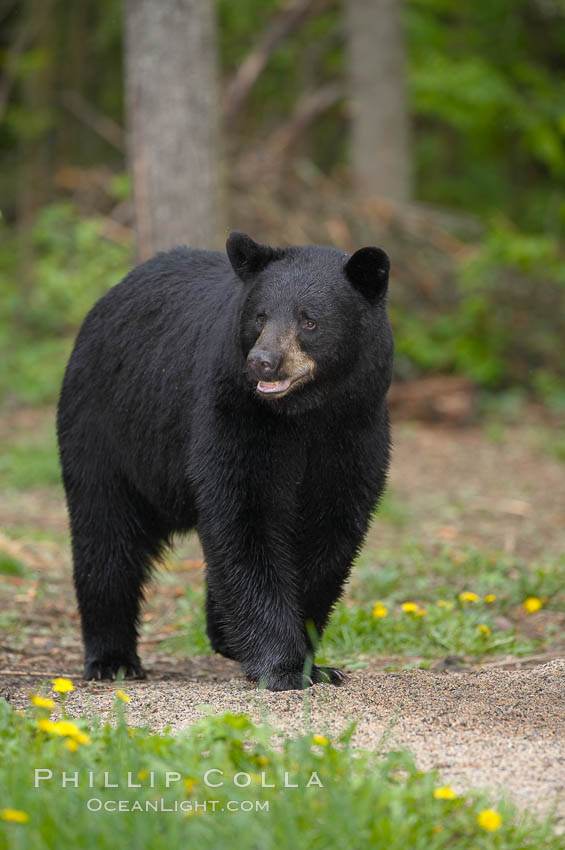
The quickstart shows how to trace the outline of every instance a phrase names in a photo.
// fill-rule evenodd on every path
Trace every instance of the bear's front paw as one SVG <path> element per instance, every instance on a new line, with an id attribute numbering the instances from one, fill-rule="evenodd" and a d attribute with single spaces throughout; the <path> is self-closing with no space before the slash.
<path id="1" fill-rule="evenodd" d="M 314 665 L 308 675 L 301 671 L 281 672 L 272 672 L 260 679 L 260 684 L 264 682 L 268 690 L 276 691 L 295 690 L 301 690 L 319 683 L 330 683 L 336 685 L 340 685 L 345 681 L 346 677 L 345 673 L 341 670 L 337 668 Z"/>
<path id="2" fill-rule="evenodd" d="M 114 655 L 85 660 L 84 679 L 91 680 L 102 680 L 104 679 L 115 680 L 120 672 L 125 678 L 130 679 L 146 679 L 146 674 L 138 658 L 122 658 Z"/>
<path id="3" fill-rule="evenodd" d="M 259 678 L 259 686 L 264 684 L 267 689 L 273 691 L 300 690 L 309 687 L 314 683 L 312 678 L 304 674 L 300 671 L 292 671 L 288 672 L 272 672 Z"/>

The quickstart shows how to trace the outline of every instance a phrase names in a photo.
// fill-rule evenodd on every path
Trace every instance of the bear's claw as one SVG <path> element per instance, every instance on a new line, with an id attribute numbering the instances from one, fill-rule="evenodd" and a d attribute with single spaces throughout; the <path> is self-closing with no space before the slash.
<path id="1" fill-rule="evenodd" d="M 338 668 L 314 665 L 308 675 L 299 671 L 294 671 L 281 673 L 277 672 L 272 672 L 264 677 L 261 677 L 260 682 L 264 682 L 268 690 L 276 691 L 293 690 L 302 690 L 315 684 L 324 683 L 339 686 L 347 679 L 346 674 Z"/>
<path id="2" fill-rule="evenodd" d="M 97 659 L 86 662 L 83 677 L 87 680 L 115 680 L 121 671 L 125 679 L 146 679 L 146 673 L 139 660 L 111 659 Z"/>
<path id="3" fill-rule="evenodd" d="M 315 668 L 320 677 L 315 681 L 330 683 L 338 686 L 345 682 L 348 677 L 342 669 L 326 666 L 320 666 Z"/>

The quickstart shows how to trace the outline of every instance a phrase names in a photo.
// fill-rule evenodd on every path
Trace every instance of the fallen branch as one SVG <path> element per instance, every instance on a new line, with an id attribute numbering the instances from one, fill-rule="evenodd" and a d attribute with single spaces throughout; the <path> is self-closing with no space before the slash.
<path id="1" fill-rule="evenodd" d="M 135 232 L 133 228 L 124 225 L 110 217 L 97 216 L 101 226 L 102 233 L 105 238 L 117 244 L 126 245 L 133 244 L 135 236 Z"/>
<path id="2" fill-rule="evenodd" d="M 119 151 L 123 152 L 125 148 L 125 135 L 123 129 L 112 119 L 102 113 L 85 99 L 79 92 L 68 90 L 62 93 L 60 97 L 62 103 L 67 109 L 73 115 Z"/>
<path id="3" fill-rule="evenodd" d="M 275 19 L 271 20 L 260 36 L 257 44 L 244 60 L 226 87 L 223 102 L 224 121 L 226 128 L 231 125 L 248 96 L 256 81 L 268 63 L 272 55 L 284 39 L 299 27 L 313 11 L 321 12 L 330 6 L 334 0 L 298 0 L 293 5 L 284 9 Z"/>
<path id="4" fill-rule="evenodd" d="M 0 670 L 0 676 L 4 675 L 28 677 L 26 676 L 55 677 L 63 675 L 72 678 L 73 676 L 77 677 L 77 673 L 66 673 L 59 671 L 31 670 L 18 670 L 5 668 Z"/>
<path id="5" fill-rule="evenodd" d="M 300 98 L 295 110 L 289 119 L 281 125 L 269 138 L 267 144 L 270 157 L 275 162 L 275 167 L 282 162 L 288 151 L 318 116 L 326 111 L 345 96 L 344 86 L 340 83 L 329 83 L 312 92 L 308 93 Z"/>
<path id="6" fill-rule="evenodd" d="M 242 159 L 239 172 L 244 180 L 248 180 L 258 173 L 269 175 L 269 179 L 276 179 L 280 176 L 286 156 L 289 150 L 317 117 L 331 107 L 345 96 L 344 86 L 340 83 L 330 83 L 302 96 L 290 118 L 275 130 L 261 148 L 252 152 Z"/>

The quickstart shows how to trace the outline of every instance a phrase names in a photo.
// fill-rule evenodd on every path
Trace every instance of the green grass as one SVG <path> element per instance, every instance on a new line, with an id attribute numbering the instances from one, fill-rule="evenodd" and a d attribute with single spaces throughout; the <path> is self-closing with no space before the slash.
<path id="1" fill-rule="evenodd" d="M 423 603 L 430 603 L 440 598 L 451 598 L 464 591 L 471 591 L 483 596 L 494 593 L 497 598 L 493 609 L 499 613 L 504 609 L 522 602 L 528 596 L 547 597 L 547 601 L 565 611 L 565 594 L 563 588 L 563 577 L 565 573 L 565 556 L 529 563 L 522 559 L 505 553 L 478 550 L 471 547 L 445 547 L 432 551 L 427 547 L 407 541 L 391 550 L 374 551 L 365 549 L 352 573 L 350 592 L 353 600 L 360 603 L 385 598 L 394 602 L 402 602 L 415 599 Z"/>
<path id="2" fill-rule="evenodd" d="M 398 654 L 414 655 L 429 658 L 448 655 L 481 657 L 499 652 L 523 655 L 533 649 L 533 642 L 518 639 L 514 630 L 501 632 L 494 627 L 492 615 L 484 603 L 469 604 L 458 601 L 452 603 L 455 607 L 450 610 L 433 605 L 419 610 L 423 615 L 402 612 L 402 608 L 394 609 L 387 608 L 387 615 L 381 619 L 373 617 L 371 608 L 361 607 L 348 608 L 343 602 L 338 604 L 319 648 L 320 662 L 328 663 L 332 660 L 350 667 L 358 666 L 357 660 L 362 656 Z"/>
<path id="3" fill-rule="evenodd" d="M 0 451 L 0 475 L 5 487 L 20 490 L 26 490 L 38 486 L 52 486 L 61 484 L 61 477 L 58 457 L 54 423 L 50 423 L 49 427 L 39 430 L 32 441 L 29 437 L 19 440 L 15 439 L 3 445 Z"/>
<path id="4" fill-rule="evenodd" d="M 379 555 L 379 563 L 375 563 L 375 554 L 366 549 L 354 571 L 346 598 L 336 605 L 316 657 L 319 662 L 340 664 L 352 668 L 367 665 L 367 658 L 383 655 L 409 655 L 431 660 L 449 655 L 474 657 L 478 659 L 499 653 L 520 656 L 536 651 L 560 634 L 548 630 L 543 638 L 532 640 L 519 636 L 514 628 L 499 628 L 500 616 L 508 620 L 529 596 L 539 598 L 546 610 L 565 611 L 564 575 L 565 558 L 530 564 L 504 554 L 485 554 L 472 549 L 443 549 L 435 554 L 423 547 L 409 544 Z M 176 604 L 173 622 L 177 630 L 164 644 L 169 650 L 186 655 L 197 655 L 212 652 L 205 630 L 203 587 L 188 587 Z M 416 603 L 423 614 L 406 613 L 401 606 L 408 601 Z M 477 601 L 471 602 L 460 599 L 460 593 L 476 593 Z M 385 606 L 386 616 L 373 616 L 376 603 Z"/>
<path id="5" fill-rule="evenodd" d="M 0 575 L 18 576 L 22 576 L 26 575 L 26 569 L 23 563 L 8 553 L 0 549 Z"/>
<path id="6" fill-rule="evenodd" d="M 98 718 L 75 720 L 83 739 L 68 728 L 65 735 L 38 729 L 38 719 L 47 717 L 49 709 L 32 707 L 18 714 L 0 699 L 0 849 L 35 850 L 77 847 L 115 850 L 116 846 L 156 850 L 186 847 L 277 848 L 343 848 L 385 847 L 389 850 L 434 850 L 456 847 L 460 850 L 558 850 L 561 846 L 549 820 L 539 821 L 518 812 L 505 800 L 489 800 L 484 794 L 473 792 L 447 800 L 434 798 L 434 790 L 442 784 L 435 773 L 419 772 L 409 752 L 368 753 L 351 748 L 352 727 L 335 742 L 309 731 L 294 739 L 273 737 L 273 728 L 255 724 L 245 715 L 206 716 L 189 729 L 174 735 L 127 728 L 123 703 L 116 699 L 113 724 L 102 725 Z M 480 811 L 494 806 L 503 819 L 497 831 L 487 831 L 477 823 Z M 6 810 L 14 810 L 24 822 L 6 821 Z M 72 780 L 62 788 L 62 771 Z M 36 788 L 34 782 L 36 768 L 42 771 Z M 122 811 L 108 811 L 118 805 L 113 801 L 122 801 Z"/>
<path id="7" fill-rule="evenodd" d="M 66 362 L 70 354 L 73 339 L 69 337 L 39 339 L 23 334 L 19 339 L 13 329 L 5 335 L 0 321 L 0 353 L 4 360 L 4 367 L 0 371 L 0 399 L 14 400 L 23 405 L 37 405 L 55 401 L 60 389 Z"/>
<path id="8" fill-rule="evenodd" d="M 539 428 L 537 431 L 537 440 L 535 441 L 539 449 L 554 458 L 565 463 L 565 435 L 562 429 L 543 429 Z"/>
<path id="9" fill-rule="evenodd" d="M 177 629 L 176 633 L 163 642 L 163 647 L 171 651 L 190 656 L 194 655 L 211 654 L 212 650 L 206 631 L 205 601 L 202 587 L 195 587 L 187 586 L 183 596 L 178 599 L 176 603 L 173 623 Z"/>
<path id="10" fill-rule="evenodd" d="M 69 535 L 66 529 L 61 529 L 52 525 L 47 528 L 42 528 L 23 523 L 21 524 L 12 524 L 8 527 L 2 530 L 8 538 L 15 540 L 24 540 L 37 543 L 55 543 L 70 546 Z"/>
<path id="11" fill-rule="evenodd" d="M 553 413 L 554 423 L 553 427 L 537 424 L 522 432 L 522 438 L 531 449 L 542 453 L 556 460 L 565 462 L 565 435 L 563 427 L 563 410 L 558 417 Z M 483 435 L 492 442 L 501 444 L 512 438 L 512 424 L 502 419 L 491 418 L 483 425 Z"/>

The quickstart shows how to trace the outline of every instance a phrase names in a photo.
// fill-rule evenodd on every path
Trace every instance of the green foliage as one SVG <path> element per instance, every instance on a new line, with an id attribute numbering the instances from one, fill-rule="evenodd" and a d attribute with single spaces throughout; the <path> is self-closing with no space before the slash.
<path id="1" fill-rule="evenodd" d="M 95 301 L 124 275 L 130 263 L 130 248 L 104 239 L 102 220 L 96 217 L 82 217 L 70 203 L 61 202 L 42 208 L 29 238 L 35 259 L 30 268 L 22 267 L 23 261 L 17 254 L 17 238 L 5 225 L 0 233 L 0 297 L 4 308 L 0 325 L 0 394 L 29 404 L 55 400 L 76 328 Z"/>
<path id="2" fill-rule="evenodd" d="M 8 553 L 0 549 L 0 574 L 11 576 L 24 576 L 26 573 L 26 568 L 19 560 Z"/>
<path id="3" fill-rule="evenodd" d="M 15 442 L 9 442 L 3 443 L 0 449 L 0 476 L 5 487 L 21 490 L 30 489 L 36 486 L 51 486 L 61 484 L 61 479 L 54 426 L 54 422 L 52 427 L 45 433 L 37 433 L 33 442 L 28 439 Z"/>
<path id="4" fill-rule="evenodd" d="M 555 76 L 559 58 L 565 48 L 564 4 L 534 4 L 526 0 L 480 0 L 474 3 L 457 3 L 446 0 L 413 0 L 408 4 L 407 29 L 411 63 L 410 81 L 413 106 L 418 119 L 416 140 L 421 191 L 420 196 L 439 203 L 483 213 L 501 210 L 535 233 L 545 229 L 562 235 L 565 222 L 563 196 L 565 161 L 563 106 L 565 83 Z"/>
<path id="5" fill-rule="evenodd" d="M 33 272 L 33 285 L 23 303 L 17 301 L 21 292 L 14 292 L 14 315 L 30 330 L 60 334 L 73 331 L 96 300 L 125 274 L 130 262 L 130 248 L 104 239 L 101 221 L 95 217 L 81 217 L 70 203 L 61 202 L 43 208 L 38 216 L 32 236 L 36 260 Z"/>
<path id="6" fill-rule="evenodd" d="M 0 324 L 0 357 L 4 358 L 0 371 L 0 398 L 31 404 L 39 404 L 56 399 L 63 375 L 66 359 L 70 353 L 72 342 L 71 338 L 51 339 L 38 339 L 36 334 L 19 333 L 15 327 L 6 328 Z"/>
<path id="7" fill-rule="evenodd" d="M 405 358 L 421 372 L 456 372 L 465 375 L 486 388 L 510 386 L 536 391 L 545 403 L 557 409 L 565 408 L 565 362 L 561 355 L 565 330 L 565 254 L 557 238 L 551 235 L 525 234 L 515 229 L 506 220 L 497 220 L 488 230 L 481 244 L 469 250 L 458 266 L 457 290 L 449 303 L 422 314 L 392 305 L 391 311 L 397 344 L 397 355 Z"/>
<path id="8" fill-rule="evenodd" d="M 534 3 L 529 0 L 481 0 L 462 4 L 451 0 L 407 0 L 405 17 L 410 97 L 413 113 L 418 198 L 482 214 L 502 211 L 526 231 L 563 233 L 565 164 L 563 101 L 565 92 L 560 63 L 565 47 L 564 5 L 560 2 Z M 122 11 L 119 0 L 86 0 L 78 5 L 70 0 L 59 0 L 49 26 L 35 36 L 20 54 L 14 71 L 15 81 L 0 134 L 0 156 L 13 163 L 13 149 L 27 140 L 38 140 L 50 133 L 48 157 L 51 170 L 66 162 L 91 164 L 103 161 L 117 165 L 117 154 L 88 127 L 66 112 L 59 97 L 61 90 L 76 90 L 105 114 L 123 125 Z M 241 151 L 253 146 L 290 114 L 302 93 L 343 77 L 346 66 L 346 39 L 340 4 L 310 14 L 304 24 L 278 45 L 252 91 L 229 142 Z M 217 0 L 221 73 L 226 81 L 232 75 L 285 4 L 275 0 Z M 347 114 L 342 110 L 333 110 L 320 120 L 325 132 L 314 132 L 303 144 L 308 156 L 329 173 L 341 168 L 346 158 Z M 11 44 L 35 7 L 30 3 L 7 14 L 4 41 L 0 41 L 0 68 L 9 60 Z M 14 205 L 18 191 L 4 170 L 2 195 Z M 19 162 L 16 170 L 23 170 L 27 164 Z"/>
<path id="9" fill-rule="evenodd" d="M 565 228 L 565 84 L 560 70 L 565 46 L 565 7 L 562 2 L 533 3 L 529 0 L 477 0 L 472 4 L 449 0 L 407 0 L 405 19 L 417 199 L 475 214 L 487 223 L 485 238 L 462 259 L 454 291 L 428 311 L 413 305 L 392 306 L 400 375 L 457 371 L 488 389 L 523 387 L 557 410 L 565 410 L 565 366 L 561 356 L 565 293 L 562 239 Z M 103 239 L 101 221 L 91 214 L 92 198 L 81 211 L 64 201 L 41 207 L 31 235 L 12 228 L 29 201 L 37 206 L 55 195 L 54 175 L 67 165 L 102 166 L 112 172 L 101 207 L 104 213 L 130 193 L 122 156 L 63 106 L 62 92 L 72 90 L 123 126 L 121 10 L 119 0 L 86 0 L 81 4 L 60 0 L 49 24 L 29 40 L 13 68 L 13 84 L 0 132 L 1 191 L 3 211 L 10 225 L 2 225 L 0 252 L 0 296 L 5 309 L 0 323 L 0 395 L 31 403 L 54 399 L 73 334 L 92 302 L 120 277 L 130 261 L 129 248 Z M 341 4 L 336 3 L 314 12 L 275 49 L 229 133 L 228 171 L 242 152 L 263 145 L 264 139 L 291 115 L 302 95 L 346 75 L 347 48 Z M 218 0 L 219 54 L 224 82 L 231 77 L 285 5 L 276 0 Z M 341 180 L 347 163 L 348 111 L 337 106 L 321 116 L 291 151 L 296 158 L 310 160 L 319 171 Z M 0 50 L 0 70 L 6 71 L 11 46 L 36 6 L 16 4 L 8 14 Z M 293 206 L 302 204 L 291 187 Z"/>
<path id="10" fill-rule="evenodd" d="M 309 731 L 292 738 L 272 740 L 274 730 L 265 725 L 255 725 L 247 715 L 206 716 L 184 732 L 158 735 L 142 728 L 127 728 L 124 705 L 116 698 L 111 725 L 83 718 L 65 730 L 39 731 L 38 721 L 48 716 L 48 708 L 31 708 L 19 715 L 0 699 L 0 785 L 4 790 L 1 817 L 16 811 L 24 821 L 0 819 L 0 846 L 18 850 L 74 847 L 80 835 L 80 847 L 102 850 L 124 846 L 155 850 L 187 846 L 249 848 L 342 848 L 345 834 L 350 848 L 386 847 L 390 850 L 482 847 L 503 850 L 558 850 L 560 843 L 549 821 L 538 822 L 503 800 L 494 804 L 503 821 L 495 833 L 483 830 L 476 821 L 481 810 L 492 804 L 484 794 L 471 791 L 448 800 L 433 797 L 440 783 L 437 774 L 420 772 L 408 752 L 369 753 L 351 748 L 351 728 L 335 742 Z M 61 788 L 62 770 L 70 778 L 78 772 L 79 784 Z M 34 787 L 34 769 L 53 772 Z M 116 800 L 124 800 L 121 811 L 104 810 L 117 807 Z M 105 787 L 105 771 L 109 781 L 119 787 Z"/>

